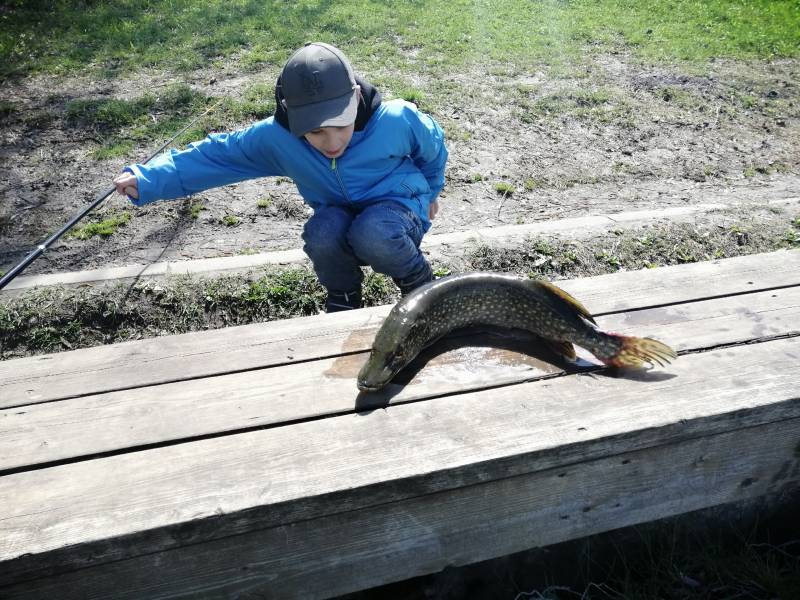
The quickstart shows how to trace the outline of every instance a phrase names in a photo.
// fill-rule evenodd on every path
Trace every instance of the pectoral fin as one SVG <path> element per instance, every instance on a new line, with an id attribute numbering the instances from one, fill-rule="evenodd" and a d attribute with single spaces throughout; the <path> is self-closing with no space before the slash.
<path id="1" fill-rule="evenodd" d="M 546 344 L 554 353 L 567 359 L 573 362 L 577 357 L 576 352 L 572 343 L 567 341 L 560 341 L 542 338 Z"/>

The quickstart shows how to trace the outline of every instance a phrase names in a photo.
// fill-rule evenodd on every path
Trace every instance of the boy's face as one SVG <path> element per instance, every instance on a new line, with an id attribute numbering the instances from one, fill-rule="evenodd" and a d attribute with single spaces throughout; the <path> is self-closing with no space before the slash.
<path id="1" fill-rule="evenodd" d="M 354 129 L 354 123 L 349 125 L 340 127 L 324 127 L 313 130 L 305 134 L 306 140 L 315 148 L 328 158 L 332 159 L 341 156 L 345 151 L 353 135 Z"/>

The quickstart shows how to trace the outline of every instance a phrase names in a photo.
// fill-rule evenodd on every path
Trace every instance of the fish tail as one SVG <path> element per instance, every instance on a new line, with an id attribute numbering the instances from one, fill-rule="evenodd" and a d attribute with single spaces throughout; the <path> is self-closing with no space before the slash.
<path id="1" fill-rule="evenodd" d="M 611 333 L 606 334 L 615 344 L 603 345 L 607 347 L 612 345 L 617 347 L 616 351 L 603 356 L 602 353 L 596 355 L 604 364 L 619 367 L 641 367 L 646 364 L 664 366 L 677 358 L 677 354 L 672 348 L 657 340 L 650 338 L 642 338 Z"/>

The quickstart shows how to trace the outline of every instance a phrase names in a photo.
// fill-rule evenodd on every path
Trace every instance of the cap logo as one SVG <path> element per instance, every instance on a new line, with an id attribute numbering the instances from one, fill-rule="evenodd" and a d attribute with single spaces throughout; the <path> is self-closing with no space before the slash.
<path id="1" fill-rule="evenodd" d="M 308 94 L 313 96 L 322 93 L 324 86 L 319 77 L 319 72 L 314 71 L 310 77 L 306 75 L 302 75 L 302 84 L 304 89 Z"/>

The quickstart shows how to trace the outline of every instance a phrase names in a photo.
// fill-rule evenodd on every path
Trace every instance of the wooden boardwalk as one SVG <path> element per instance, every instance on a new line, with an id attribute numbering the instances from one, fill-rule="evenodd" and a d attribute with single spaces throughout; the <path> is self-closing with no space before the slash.
<path id="1" fill-rule="evenodd" d="M 524 341 L 463 337 L 427 352 L 397 384 L 378 394 L 358 394 L 354 377 L 387 307 L 145 340 L 0 363 L 0 598 L 321 598 L 697 509 L 797 488 L 800 470 L 800 251 L 785 252 L 559 282 L 593 312 L 602 328 L 662 339 L 682 354 L 670 368 L 614 376 L 585 362 L 577 367 L 555 364 L 539 348 L 524 350 Z"/>

